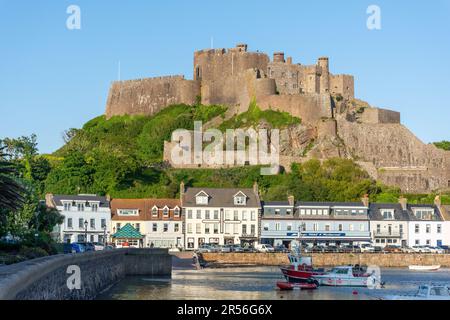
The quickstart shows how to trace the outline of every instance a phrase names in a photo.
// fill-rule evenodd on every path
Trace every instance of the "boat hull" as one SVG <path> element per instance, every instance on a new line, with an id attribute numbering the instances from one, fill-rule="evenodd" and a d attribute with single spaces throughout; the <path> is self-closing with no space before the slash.
<path id="1" fill-rule="evenodd" d="M 434 271 L 439 270 L 441 266 L 439 265 L 424 266 L 422 265 L 410 265 L 409 268 L 410 270 L 423 271 Z"/>
<path id="2" fill-rule="evenodd" d="M 312 270 L 304 269 L 295 270 L 291 267 L 281 267 L 280 269 L 287 281 L 291 283 L 304 283 L 312 279 L 316 276 L 324 274 L 323 272 L 317 270 L 311 269 Z"/>
<path id="3" fill-rule="evenodd" d="M 278 283 L 277 281 L 277 287 L 281 290 L 292 290 L 296 289 L 303 290 L 310 290 L 317 289 L 317 284 L 313 283 L 295 283 L 279 281 Z"/>

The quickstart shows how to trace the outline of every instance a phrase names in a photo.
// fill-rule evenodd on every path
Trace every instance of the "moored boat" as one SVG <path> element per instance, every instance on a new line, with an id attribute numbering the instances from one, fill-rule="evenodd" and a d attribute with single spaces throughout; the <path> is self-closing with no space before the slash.
<path id="1" fill-rule="evenodd" d="M 450 300 L 450 290 L 448 286 L 438 285 L 428 284 L 430 285 L 423 285 L 419 286 L 418 290 L 415 294 L 407 295 L 388 295 L 380 298 L 383 300 Z"/>
<path id="2" fill-rule="evenodd" d="M 280 267 L 280 269 L 286 279 L 290 283 L 304 283 L 306 282 L 315 276 L 319 275 L 324 274 L 324 269 L 313 268 L 312 263 L 312 257 L 304 257 L 299 253 L 297 254 L 288 254 L 290 265 Z M 318 285 L 317 281 L 313 279 L 317 286 Z"/>
<path id="3" fill-rule="evenodd" d="M 318 281 L 319 284 L 325 286 L 339 286 L 362 287 L 374 287 L 380 284 L 381 286 L 381 280 L 373 273 L 369 274 L 364 271 L 361 267 L 357 266 L 339 266 L 334 268 L 329 272 L 314 276 L 314 279 Z"/>
<path id="4" fill-rule="evenodd" d="M 284 281 L 280 281 L 275 285 L 281 290 L 291 290 L 295 289 L 304 290 L 311 289 L 315 289 L 318 287 L 316 283 L 312 282 L 310 283 L 306 282 L 302 283 L 295 283 Z"/>
<path id="5" fill-rule="evenodd" d="M 427 265 L 429 266 L 423 265 L 410 265 L 409 268 L 410 270 L 423 271 L 434 271 L 439 270 L 441 266 L 439 265 Z"/>

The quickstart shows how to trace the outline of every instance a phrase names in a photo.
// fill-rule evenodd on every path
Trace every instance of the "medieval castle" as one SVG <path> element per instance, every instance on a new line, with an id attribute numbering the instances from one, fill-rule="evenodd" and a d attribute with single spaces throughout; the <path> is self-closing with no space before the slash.
<path id="1" fill-rule="evenodd" d="M 350 75 L 335 75 L 330 73 L 328 57 L 320 57 L 315 65 L 295 64 L 290 56 L 286 58 L 283 52 L 274 52 L 272 61 L 266 53 L 248 51 L 247 44 L 238 44 L 235 48 L 202 50 L 194 52 L 193 80 L 189 80 L 180 75 L 113 82 L 108 97 L 106 111 L 107 118 L 117 115 L 153 115 L 169 105 L 182 103 L 192 105 L 200 102 L 204 105 L 218 104 L 229 107 L 228 117 L 245 112 L 253 98 L 261 109 L 272 109 L 286 112 L 301 119 L 301 125 L 285 130 L 282 138 L 281 163 L 287 169 L 292 162 L 301 162 L 310 158 L 326 159 L 332 157 L 352 158 L 367 170 L 371 176 L 388 184 L 397 186 L 408 192 L 427 192 L 450 187 L 450 153 L 423 143 L 401 124 L 399 112 L 372 107 L 354 97 L 354 78 Z M 168 156 L 172 143 L 166 142 L 164 159 L 171 162 Z"/>

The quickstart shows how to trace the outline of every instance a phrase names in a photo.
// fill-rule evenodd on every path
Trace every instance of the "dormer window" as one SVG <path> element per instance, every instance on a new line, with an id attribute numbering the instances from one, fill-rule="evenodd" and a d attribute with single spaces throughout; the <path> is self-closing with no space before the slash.
<path id="1" fill-rule="evenodd" d="M 91 209 L 93 212 L 97 212 L 98 210 L 98 204 L 96 203 L 92 203 L 91 208 Z"/>
<path id="2" fill-rule="evenodd" d="M 169 214 L 169 209 L 166 205 L 163 209 L 163 216 L 167 217 Z"/>
<path id="3" fill-rule="evenodd" d="M 237 205 L 246 205 L 246 196 L 243 192 L 239 192 L 235 195 L 234 196 L 234 204 Z"/>
<path id="4" fill-rule="evenodd" d="M 417 219 L 424 220 L 433 220 L 434 212 L 435 211 L 431 208 L 415 208 L 417 209 L 413 209 L 414 214 Z"/>
<path id="5" fill-rule="evenodd" d="M 382 215 L 384 220 L 394 220 L 394 212 L 395 211 L 391 210 L 382 209 L 381 212 Z"/>
<path id="6" fill-rule="evenodd" d="M 203 190 L 196 195 L 196 204 L 201 205 L 207 205 L 208 203 L 208 198 L 209 196 Z"/>
<path id="7" fill-rule="evenodd" d="M 152 209 L 152 217 L 157 217 L 158 213 L 158 207 L 154 206 Z"/>
<path id="8" fill-rule="evenodd" d="M 174 216 L 178 217 L 180 214 L 180 209 L 177 205 L 177 207 L 175 207 L 174 212 Z"/>
<path id="9" fill-rule="evenodd" d="M 84 211 L 84 205 L 85 207 L 84 203 L 77 203 L 77 210 L 80 211 Z"/>

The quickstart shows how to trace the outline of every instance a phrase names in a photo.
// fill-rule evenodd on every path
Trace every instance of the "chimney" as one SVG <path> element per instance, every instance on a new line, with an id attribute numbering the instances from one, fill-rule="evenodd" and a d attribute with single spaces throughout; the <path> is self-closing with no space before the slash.
<path id="1" fill-rule="evenodd" d="M 183 199 L 185 190 L 185 186 L 184 181 L 181 181 L 180 184 L 180 201 L 183 202 Z"/>
<path id="2" fill-rule="evenodd" d="M 442 206 L 441 205 L 441 200 L 440 195 L 436 195 L 436 196 L 434 200 L 434 204 L 438 207 Z"/>
<path id="3" fill-rule="evenodd" d="M 259 187 L 257 182 L 255 181 L 253 185 L 253 190 L 255 194 L 259 196 Z"/>
<path id="4" fill-rule="evenodd" d="M 294 199 L 295 199 L 293 195 L 289 195 L 291 196 L 288 196 L 288 202 L 290 206 L 294 206 Z"/>
<path id="5" fill-rule="evenodd" d="M 407 210 L 407 199 L 405 197 L 401 196 L 400 195 L 399 202 L 401 204 L 402 210 Z"/>
<path id="6" fill-rule="evenodd" d="M 45 196 L 45 200 L 46 206 L 50 208 L 54 208 L 55 206 L 53 200 L 53 194 L 51 193 L 47 193 Z"/>
<path id="7" fill-rule="evenodd" d="M 111 201 L 111 197 L 108 193 L 106 196 L 106 199 L 109 203 Z"/>
<path id="8" fill-rule="evenodd" d="M 361 199 L 362 202 L 365 207 L 369 207 L 369 198 L 368 194 L 365 194 Z"/>

